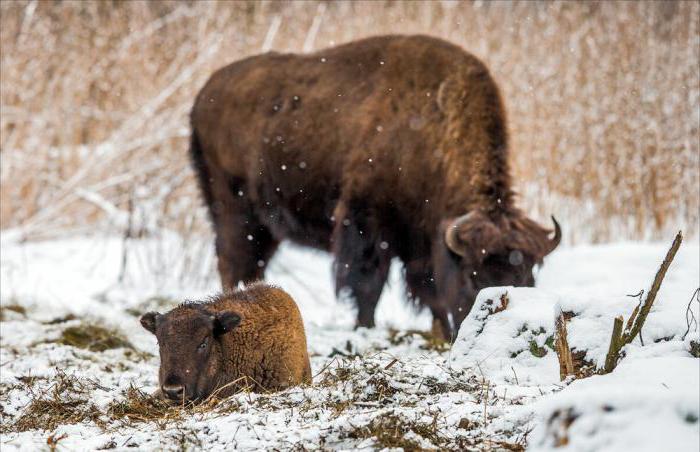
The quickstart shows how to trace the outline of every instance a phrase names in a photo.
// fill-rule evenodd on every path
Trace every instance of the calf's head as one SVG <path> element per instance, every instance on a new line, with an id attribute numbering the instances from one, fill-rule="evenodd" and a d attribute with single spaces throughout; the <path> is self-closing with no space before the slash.
<path id="1" fill-rule="evenodd" d="M 195 305 L 184 305 L 165 314 L 150 312 L 143 315 L 140 320 L 143 327 L 155 335 L 158 341 L 160 358 L 159 381 L 162 394 L 167 398 L 178 402 L 203 400 L 217 388 L 226 382 L 222 380 L 222 337 L 237 327 L 242 319 L 235 312 L 212 312 L 201 306 Z"/>
<path id="2" fill-rule="evenodd" d="M 452 334 L 470 310 L 479 291 L 483 288 L 497 286 L 534 286 L 533 267 L 557 247 L 561 239 L 561 228 L 553 217 L 554 227 L 554 238 L 549 238 L 550 231 L 522 215 L 519 211 L 498 216 L 494 218 L 484 213 L 476 211 L 460 217 L 445 221 L 441 226 L 440 243 L 435 248 L 434 255 L 436 286 L 448 310 L 452 314 L 454 325 Z"/>

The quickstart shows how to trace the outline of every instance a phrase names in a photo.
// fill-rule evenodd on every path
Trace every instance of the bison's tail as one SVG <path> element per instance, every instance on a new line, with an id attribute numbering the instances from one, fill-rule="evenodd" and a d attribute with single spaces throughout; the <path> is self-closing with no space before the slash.
<path id="1" fill-rule="evenodd" d="M 204 199 L 211 213 L 211 209 L 213 205 L 213 194 L 211 186 L 211 172 L 206 162 L 201 144 L 196 130 L 193 126 L 192 130 L 189 151 L 192 166 L 197 176 L 198 184 Z"/>

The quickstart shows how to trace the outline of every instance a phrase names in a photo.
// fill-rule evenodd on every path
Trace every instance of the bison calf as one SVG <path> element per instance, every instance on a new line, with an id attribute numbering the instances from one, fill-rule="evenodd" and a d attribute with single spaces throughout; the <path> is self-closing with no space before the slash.
<path id="1" fill-rule="evenodd" d="M 159 373 L 159 384 L 164 397 L 177 401 L 194 401 L 204 399 L 215 391 L 223 398 L 246 386 L 258 390 L 278 390 L 303 383 L 311 383 L 311 373 L 302 318 L 294 300 L 283 290 L 259 282 L 242 290 L 223 294 L 205 302 L 187 302 L 164 314 L 149 312 L 140 317 L 142 326 L 157 337 L 161 361 Z"/>

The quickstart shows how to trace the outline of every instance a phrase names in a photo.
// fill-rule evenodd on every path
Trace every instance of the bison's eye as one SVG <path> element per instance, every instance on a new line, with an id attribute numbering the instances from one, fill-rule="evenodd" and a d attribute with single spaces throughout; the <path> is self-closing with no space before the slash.
<path id="1" fill-rule="evenodd" d="M 205 338 L 202 343 L 198 346 L 198 349 L 201 350 L 205 349 L 207 347 L 208 343 L 207 339 Z"/>

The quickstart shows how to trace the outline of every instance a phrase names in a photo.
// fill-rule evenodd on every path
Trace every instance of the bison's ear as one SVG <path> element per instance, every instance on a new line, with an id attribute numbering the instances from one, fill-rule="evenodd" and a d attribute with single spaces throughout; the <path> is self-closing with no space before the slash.
<path id="1" fill-rule="evenodd" d="M 157 312 L 149 312 L 141 316 L 140 321 L 141 325 L 147 330 L 152 333 L 155 334 L 158 321 L 163 316 Z"/>
<path id="2" fill-rule="evenodd" d="M 237 327 L 241 321 L 241 317 L 237 314 L 233 312 L 223 312 L 215 314 L 214 323 L 214 334 L 219 335 L 227 333 L 231 331 Z"/>

